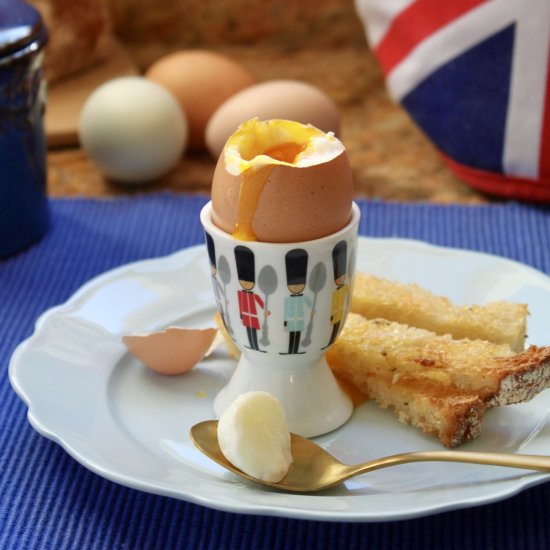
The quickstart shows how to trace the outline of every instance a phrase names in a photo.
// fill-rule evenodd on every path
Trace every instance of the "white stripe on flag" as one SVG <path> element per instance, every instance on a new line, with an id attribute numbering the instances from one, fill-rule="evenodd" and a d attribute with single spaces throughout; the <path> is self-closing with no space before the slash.
<path id="1" fill-rule="evenodd" d="M 517 12 L 518 23 L 516 30 L 513 60 L 513 67 L 503 156 L 504 172 L 509 175 L 536 178 L 538 174 L 541 136 L 545 105 L 548 59 L 550 43 L 550 0 L 518 0 Z"/>
<path id="2" fill-rule="evenodd" d="M 393 99 L 398 102 L 428 76 L 445 64 L 482 41 L 489 36 L 496 33 L 515 21 L 506 4 L 519 4 L 523 0 L 492 0 L 468 12 L 418 44 L 406 58 L 393 69 L 387 79 L 387 85 Z"/>

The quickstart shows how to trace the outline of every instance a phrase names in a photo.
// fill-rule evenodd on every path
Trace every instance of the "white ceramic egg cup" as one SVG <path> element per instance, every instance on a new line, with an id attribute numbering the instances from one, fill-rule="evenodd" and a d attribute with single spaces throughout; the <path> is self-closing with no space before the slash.
<path id="1" fill-rule="evenodd" d="M 357 246 L 357 234 L 360 211 L 354 202 L 350 222 L 341 230 L 323 238 L 299 243 L 272 243 L 240 241 L 214 226 L 211 219 L 211 202 L 202 209 L 200 217 L 204 228 L 212 271 L 212 281 L 219 311 L 229 333 L 242 353 L 236 369 L 229 382 L 214 399 L 214 413 L 219 417 L 240 394 L 254 390 L 267 391 L 279 400 L 284 410 L 290 431 L 310 438 L 336 429 L 346 422 L 352 413 L 352 403 L 335 379 L 325 359 L 325 353 L 343 326 L 349 307 Z"/>

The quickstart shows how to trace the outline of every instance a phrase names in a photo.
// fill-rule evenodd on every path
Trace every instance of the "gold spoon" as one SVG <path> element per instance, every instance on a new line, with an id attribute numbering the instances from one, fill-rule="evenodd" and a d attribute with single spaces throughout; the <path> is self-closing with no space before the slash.
<path id="1" fill-rule="evenodd" d="M 191 438 L 198 449 L 217 463 L 238 475 L 252 481 L 281 490 L 299 492 L 314 492 L 334 486 L 351 477 L 383 468 L 414 462 L 440 461 L 469 463 L 546 471 L 550 472 L 550 457 L 533 455 L 459 451 L 432 451 L 404 453 L 377 459 L 359 465 L 346 465 L 340 462 L 313 441 L 292 433 L 291 438 L 291 446 L 293 461 L 285 477 L 279 482 L 268 482 L 257 479 L 239 470 L 226 459 L 219 446 L 217 435 L 217 421 L 209 420 L 194 425 L 190 431 Z"/>

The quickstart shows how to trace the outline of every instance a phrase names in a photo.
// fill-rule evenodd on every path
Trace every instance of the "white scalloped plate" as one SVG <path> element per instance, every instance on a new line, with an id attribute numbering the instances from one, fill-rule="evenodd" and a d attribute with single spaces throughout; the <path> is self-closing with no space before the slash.
<path id="1" fill-rule="evenodd" d="M 225 383 L 236 363 L 222 352 L 203 361 L 192 372 L 180 377 L 164 377 L 148 370 L 128 354 L 120 339 L 122 335 L 157 330 L 170 325 L 211 327 L 214 309 L 205 247 L 192 247 L 167 257 L 130 264 L 106 273 L 90 281 L 62 305 L 41 315 L 33 335 L 16 349 L 9 366 L 11 385 L 29 407 L 28 417 L 36 431 L 57 442 L 81 464 L 104 477 L 132 488 L 183 499 L 225 511 L 333 521 L 378 521 L 402 519 L 499 500 L 549 479 L 550 475 L 502 468 L 436 463 L 406 465 L 358 477 L 337 488 L 316 494 L 288 494 L 247 483 L 220 468 L 195 449 L 187 434 L 194 423 L 213 417 L 212 399 Z M 417 283 L 458 303 L 482 303 L 502 298 L 529 303 L 529 344 L 549 345 L 550 278 L 541 272 L 507 259 L 469 251 L 438 247 L 411 240 L 360 238 L 357 269 L 396 280 Z M 369 403 L 356 409 L 350 421 L 343 427 L 316 440 L 346 463 L 400 452 L 441 448 L 437 440 L 398 423 L 393 415 Z M 545 391 L 529 403 L 488 411 L 482 435 L 463 449 L 550 454 L 550 392 Z"/>

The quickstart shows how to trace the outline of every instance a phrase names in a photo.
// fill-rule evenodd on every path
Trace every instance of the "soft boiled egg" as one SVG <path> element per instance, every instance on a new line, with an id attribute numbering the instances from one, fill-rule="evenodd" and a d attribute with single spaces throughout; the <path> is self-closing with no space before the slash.
<path id="1" fill-rule="evenodd" d="M 213 179 L 212 190 L 212 220 L 215 225 L 239 240 L 256 240 L 266 242 L 297 242 L 311 240 L 332 234 L 345 226 L 350 221 L 353 192 L 352 170 L 344 146 L 331 132 L 326 133 L 313 126 L 286 120 L 263 120 L 253 119 L 244 123 L 229 138 L 219 158 Z"/>

